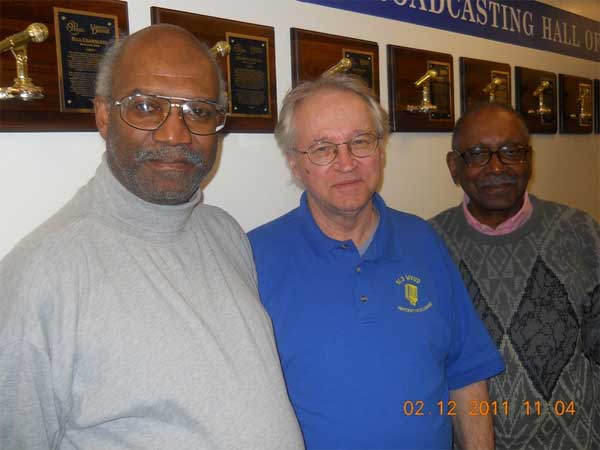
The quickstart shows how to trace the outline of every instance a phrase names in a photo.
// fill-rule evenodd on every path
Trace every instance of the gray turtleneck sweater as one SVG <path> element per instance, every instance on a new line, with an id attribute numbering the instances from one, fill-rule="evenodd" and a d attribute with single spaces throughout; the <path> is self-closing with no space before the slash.
<path id="1" fill-rule="evenodd" d="M 95 176 L 62 210 L 18 245 L 0 264 L 0 450 L 70 449 L 100 450 L 127 449 L 281 449 L 302 447 L 302 436 L 287 397 L 273 338 L 271 324 L 257 297 L 255 273 L 247 238 L 235 221 L 221 209 L 200 204 L 200 191 L 186 205 L 164 206 L 143 202 L 117 182 L 104 159 Z"/>

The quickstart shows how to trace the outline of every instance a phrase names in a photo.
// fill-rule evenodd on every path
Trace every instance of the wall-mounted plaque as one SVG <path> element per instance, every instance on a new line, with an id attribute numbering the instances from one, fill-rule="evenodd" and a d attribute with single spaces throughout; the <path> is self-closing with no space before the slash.
<path id="1" fill-rule="evenodd" d="M 558 91 L 557 87 L 556 76 L 554 73 L 521 67 L 515 67 L 515 76 L 516 108 L 524 118 L 531 133 L 545 133 L 552 134 L 557 132 L 557 95 Z"/>
<path id="2" fill-rule="evenodd" d="M 229 112 L 225 128 L 226 132 L 264 133 L 273 132 L 277 119 L 277 110 L 274 31 L 273 27 L 253 24 L 203 15 L 155 7 L 151 7 L 151 23 L 171 23 L 185 28 L 210 47 L 221 41 L 229 42 L 229 55 L 216 58 L 221 65 L 226 79 L 229 101 Z"/>
<path id="3" fill-rule="evenodd" d="M 294 28 L 291 29 L 292 82 L 295 87 L 301 80 L 313 80 L 329 70 L 342 71 L 360 77 L 374 92 L 379 99 L 379 77 L 378 44 L 374 42 Z"/>
<path id="4" fill-rule="evenodd" d="M 369 52 L 352 49 L 343 49 L 343 55 L 351 61 L 351 65 L 347 72 L 348 73 L 360 77 L 372 90 L 374 85 L 373 77 L 374 75 L 374 64 L 375 56 L 373 52 Z"/>
<path id="5" fill-rule="evenodd" d="M 49 35 L 45 41 L 27 46 L 27 63 L 29 76 L 43 89 L 44 95 L 41 99 L 29 101 L 12 98 L 0 100 L 0 131 L 97 131 L 90 100 L 93 96 L 98 62 L 108 42 L 129 31 L 127 2 L 119 0 L 38 0 L 34 1 L 11 1 L 0 4 L 2 20 L 1 39 L 22 31 L 33 22 L 39 22 L 47 27 Z M 0 87 L 11 86 L 15 77 L 15 71 L 11 51 L 0 54 Z"/>
<path id="6" fill-rule="evenodd" d="M 592 81 L 591 79 L 574 76 L 559 74 L 559 107 L 560 111 L 559 120 L 561 133 L 570 134 L 584 134 L 593 132 L 594 117 L 593 110 L 593 98 Z"/>
<path id="7" fill-rule="evenodd" d="M 595 133 L 600 133 L 600 80 L 596 79 L 594 81 L 594 103 Z"/>
<path id="8" fill-rule="evenodd" d="M 453 72 L 453 60 L 452 55 L 448 54 L 391 45 L 387 45 L 390 125 L 392 131 L 451 131 L 454 126 Z"/>
<path id="9" fill-rule="evenodd" d="M 507 64 L 489 61 L 460 57 L 461 110 L 462 114 L 477 104 L 493 102 L 502 104 L 511 107 L 511 87 L 510 66 Z"/>
<path id="10" fill-rule="evenodd" d="M 271 118 L 269 83 L 269 62 L 268 58 L 269 40 L 265 38 L 227 32 L 227 40 L 231 49 L 229 55 L 227 69 L 229 108 L 231 118 L 240 117 Z"/>
<path id="11" fill-rule="evenodd" d="M 54 7 L 54 18 L 60 99 L 60 112 L 82 112 L 93 113 L 93 103 L 96 73 L 98 65 L 108 44 L 118 38 L 118 17 L 114 15 L 87 12 L 85 11 Z"/>

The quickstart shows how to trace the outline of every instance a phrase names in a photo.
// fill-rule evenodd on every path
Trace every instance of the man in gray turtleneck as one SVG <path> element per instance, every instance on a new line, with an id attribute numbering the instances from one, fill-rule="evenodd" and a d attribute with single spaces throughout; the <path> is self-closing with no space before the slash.
<path id="1" fill-rule="evenodd" d="M 208 49 L 185 30 L 167 24 L 145 28 L 111 47 L 99 72 L 95 105 L 97 126 L 106 143 L 106 152 L 95 176 L 62 210 L 19 244 L 0 264 L 0 449 L 104 449 L 197 449 L 202 448 L 277 449 L 302 447 L 302 437 L 286 394 L 269 319 L 257 298 L 255 273 L 248 242 L 238 224 L 222 210 L 201 204 L 199 184 L 214 164 L 218 132 L 224 124 L 222 81 Z"/>

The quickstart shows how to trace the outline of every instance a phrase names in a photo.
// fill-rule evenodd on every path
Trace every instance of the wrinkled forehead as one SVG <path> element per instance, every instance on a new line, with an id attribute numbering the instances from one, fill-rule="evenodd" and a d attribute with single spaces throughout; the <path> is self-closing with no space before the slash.
<path id="1" fill-rule="evenodd" d="M 328 88 L 317 91 L 299 101 L 295 108 L 294 117 L 295 127 L 303 134 L 316 134 L 320 138 L 325 138 L 331 134 L 336 135 L 354 134 L 358 131 L 371 131 L 374 126 L 374 120 L 373 115 L 366 100 L 356 93 L 345 90 Z"/>

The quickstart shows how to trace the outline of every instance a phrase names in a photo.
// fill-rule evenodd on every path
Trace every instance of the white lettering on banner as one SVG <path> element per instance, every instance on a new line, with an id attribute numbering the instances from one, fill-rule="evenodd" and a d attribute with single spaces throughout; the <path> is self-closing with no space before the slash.
<path id="1" fill-rule="evenodd" d="M 600 32 L 593 32 L 590 30 L 586 30 L 585 35 L 585 41 L 586 49 L 588 50 L 597 52 L 600 51 Z"/>
<path id="2" fill-rule="evenodd" d="M 473 12 L 470 0 L 465 0 L 465 3 L 463 9 L 463 13 L 461 19 L 461 20 L 465 21 L 467 20 L 474 23 L 476 22 L 474 15 L 473 17 Z M 466 20 L 465 16 L 467 14 L 471 17 L 467 19 Z"/>
<path id="3" fill-rule="evenodd" d="M 533 36 L 534 32 L 533 18 L 533 14 L 529 11 L 526 11 L 523 15 L 523 25 L 524 33 L 529 37 Z"/>
<path id="4" fill-rule="evenodd" d="M 452 6 L 452 2 L 450 1 L 447 2 L 448 12 L 451 17 L 455 19 L 459 18 L 460 14 L 460 12 L 455 14 Z"/>
<path id="5" fill-rule="evenodd" d="M 436 0 L 431 0 L 429 12 L 436 14 L 441 14 L 444 10 L 445 5 L 444 0 L 439 0 L 439 8 L 437 9 L 433 6 L 436 4 Z"/>
<path id="6" fill-rule="evenodd" d="M 444 14 L 455 20 L 473 23 L 483 27 L 489 27 L 502 30 L 517 35 L 524 35 L 530 38 L 535 38 L 536 24 L 534 13 L 530 10 L 502 3 L 498 0 L 392 0 L 397 7 L 406 7 L 431 14 L 440 15 Z M 581 47 L 582 36 L 587 51 L 600 52 L 600 32 L 589 29 L 578 29 L 578 25 L 541 14 L 541 35 L 537 38 L 577 48 Z M 523 6 L 526 2 L 519 2 L 519 6 Z M 390 0 L 379 0 L 384 3 Z"/>
<path id="7" fill-rule="evenodd" d="M 575 47 L 580 47 L 580 42 L 577 38 L 577 29 L 576 25 L 571 25 L 542 15 L 543 31 L 542 38 L 548 40 Z M 586 40 L 587 36 L 587 29 L 586 34 Z"/>
<path id="8" fill-rule="evenodd" d="M 494 10 L 492 12 L 493 17 L 492 26 L 492 27 L 497 28 L 498 28 L 497 19 L 497 14 L 500 7 L 500 6 L 497 2 L 493 1 L 490 0 L 490 9 Z"/>
<path id="9" fill-rule="evenodd" d="M 486 25 L 488 20 L 487 16 L 486 3 L 487 0 L 478 0 L 476 5 L 477 13 L 478 11 L 477 19 L 477 23 L 481 25 Z M 480 18 L 483 17 L 483 19 Z"/>

